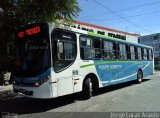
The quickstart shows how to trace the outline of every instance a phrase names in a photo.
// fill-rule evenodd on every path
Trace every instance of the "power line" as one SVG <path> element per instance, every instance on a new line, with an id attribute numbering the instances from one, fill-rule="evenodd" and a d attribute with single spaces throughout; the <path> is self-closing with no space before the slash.
<path id="1" fill-rule="evenodd" d="M 119 12 L 123 11 L 132 10 L 138 8 L 140 8 L 153 5 L 160 4 L 160 2 L 151 2 L 153 3 L 144 4 L 131 7 L 121 9 L 117 10 L 115 10 L 115 12 Z M 107 12 L 103 13 L 97 14 L 92 15 L 92 17 L 99 15 L 102 15 L 106 13 Z"/>
<path id="2" fill-rule="evenodd" d="M 138 25 L 133 22 L 122 16 L 116 12 L 110 9 L 102 4 L 96 0 L 94 0 L 97 4 L 104 8 L 108 11 L 109 11 L 114 14 L 118 16 L 124 20 L 137 27 L 144 30 L 145 31 L 153 33 L 153 32 Z"/>
<path id="3" fill-rule="evenodd" d="M 140 5 L 135 6 L 122 9 L 118 10 L 119 11 L 123 11 L 131 9 L 139 8 L 152 5 L 156 4 L 160 4 L 160 2 L 155 2 L 151 3 Z"/>
<path id="4" fill-rule="evenodd" d="M 156 11 L 160 9 L 160 7 L 157 8 L 148 10 L 145 10 L 141 11 L 142 13 L 147 12 L 151 12 Z M 100 15 L 94 16 L 94 18 L 98 18 L 105 15 L 106 17 L 106 13 L 106 12 L 102 14 L 104 15 Z M 109 11 L 107 14 L 111 14 Z M 116 11 L 115 10 L 115 12 L 116 12 Z M 88 18 L 88 17 L 87 16 L 87 18 Z"/>
<path id="5" fill-rule="evenodd" d="M 83 19 L 83 21 L 99 21 L 110 20 L 114 20 L 123 19 L 119 17 L 117 18 L 113 18 L 99 19 Z M 131 18 L 145 15 L 156 13 L 160 12 L 160 11 L 153 11 L 151 12 L 150 12 L 139 14 L 128 16 L 124 17 L 127 18 Z"/>

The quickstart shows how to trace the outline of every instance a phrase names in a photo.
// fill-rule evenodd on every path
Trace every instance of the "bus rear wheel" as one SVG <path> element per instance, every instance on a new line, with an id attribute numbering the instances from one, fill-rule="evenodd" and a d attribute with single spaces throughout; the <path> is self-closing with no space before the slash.
<path id="1" fill-rule="evenodd" d="M 142 71 L 139 70 L 137 73 L 137 83 L 141 83 L 142 81 L 143 76 Z"/>
<path id="2" fill-rule="evenodd" d="M 92 97 L 93 87 L 93 85 L 91 84 L 93 84 L 91 80 L 91 78 L 87 78 L 84 82 L 83 89 L 83 97 L 86 99 L 88 99 Z"/>

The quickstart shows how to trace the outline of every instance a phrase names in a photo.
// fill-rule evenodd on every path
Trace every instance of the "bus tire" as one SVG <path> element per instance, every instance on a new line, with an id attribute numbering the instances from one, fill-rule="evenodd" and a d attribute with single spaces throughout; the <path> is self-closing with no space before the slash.
<path id="1" fill-rule="evenodd" d="M 142 82 L 143 74 L 141 70 L 140 69 L 137 73 L 137 83 L 141 83 Z"/>
<path id="2" fill-rule="evenodd" d="M 83 89 L 83 95 L 84 99 L 88 99 L 92 97 L 92 91 L 93 91 L 92 87 L 92 83 L 91 78 L 87 78 L 84 82 Z"/>

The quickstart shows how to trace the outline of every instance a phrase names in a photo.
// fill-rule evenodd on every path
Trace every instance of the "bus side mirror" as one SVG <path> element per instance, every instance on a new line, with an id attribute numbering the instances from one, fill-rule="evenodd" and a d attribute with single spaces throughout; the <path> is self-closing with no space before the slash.
<path id="1" fill-rule="evenodd" d="M 58 42 L 58 53 L 63 53 L 63 43 L 62 42 Z"/>

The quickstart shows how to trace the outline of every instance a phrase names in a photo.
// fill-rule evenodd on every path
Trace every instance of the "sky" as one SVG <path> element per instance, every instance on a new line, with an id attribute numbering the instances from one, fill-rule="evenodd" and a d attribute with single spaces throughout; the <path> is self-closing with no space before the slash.
<path id="1" fill-rule="evenodd" d="M 160 0 L 79 0 L 79 5 L 82 10 L 76 20 L 105 27 L 115 29 L 122 31 L 125 31 L 142 35 L 147 35 L 160 32 Z"/>

